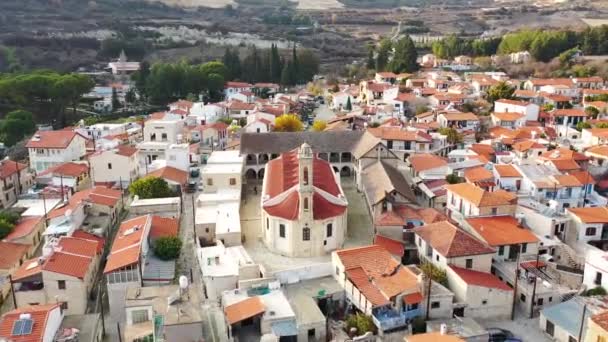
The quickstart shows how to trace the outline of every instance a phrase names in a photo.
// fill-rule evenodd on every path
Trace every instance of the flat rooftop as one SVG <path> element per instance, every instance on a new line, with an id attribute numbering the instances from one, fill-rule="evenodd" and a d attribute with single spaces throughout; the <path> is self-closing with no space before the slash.
<path id="1" fill-rule="evenodd" d="M 216 246 L 201 248 L 197 249 L 203 275 L 219 277 L 224 276 L 239 276 L 239 266 L 254 265 L 253 261 L 242 246 L 225 247 L 220 241 Z"/>
<path id="2" fill-rule="evenodd" d="M 208 164 L 203 167 L 201 171 L 202 175 L 225 174 L 236 174 L 240 176 L 242 174 L 243 164 L 229 163 L 224 164 Z"/>
<path id="3" fill-rule="evenodd" d="M 155 205 L 164 205 L 179 204 L 181 200 L 180 197 L 169 197 L 167 198 L 159 198 L 145 199 L 141 199 L 133 200 L 130 205 L 130 207 L 146 206 Z"/>
<path id="4" fill-rule="evenodd" d="M 66 329 L 74 328 L 79 330 L 78 335 L 78 342 L 97 342 L 97 331 L 101 331 L 101 316 L 97 313 L 92 314 L 78 315 L 67 315 L 63 318 L 58 334 L 62 332 L 65 328 Z"/>
<path id="5" fill-rule="evenodd" d="M 244 156 L 241 156 L 239 151 L 213 151 L 207 160 L 207 165 L 212 164 L 244 164 Z"/>
<path id="6" fill-rule="evenodd" d="M 143 287 L 133 286 L 128 288 L 125 298 L 125 307 L 149 306 L 153 306 L 154 311 L 163 315 L 165 325 L 175 325 L 202 322 L 202 309 L 196 288 L 191 285 L 181 299 L 177 299 L 173 304 L 169 304 L 168 298 L 175 296 L 179 298 L 179 285 L 168 285 L 166 286 L 149 286 Z M 125 329 L 128 330 L 128 325 Z"/>
<path id="7" fill-rule="evenodd" d="M 215 223 L 215 228 L 216 234 L 228 233 L 241 231 L 241 226 L 239 210 L 240 202 L 230 202 L 226 203 L 211 204 L 196 208 L 195 224 L 208 224 Z"/>
<path id="8" fill-rule="evenodd" d="M 61 199 L 49 198 L 51 199 L 23 199 L 19 200 L 15 203 L 13 207 L 26 208 L 26 210 L 20 216 L 43 216 L 47 214 L 61 202 Z"/>

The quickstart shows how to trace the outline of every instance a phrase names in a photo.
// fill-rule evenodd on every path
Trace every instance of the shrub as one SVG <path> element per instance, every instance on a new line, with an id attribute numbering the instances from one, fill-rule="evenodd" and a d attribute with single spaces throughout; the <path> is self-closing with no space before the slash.
<path id="1" fill-rule="evenodd" d="M 14 224 L 2 219 L 0 219 L 0 239 L 2 239 L 4 238 L 12 232 L 14 228 Z"/>
<path id="2" fill-rule="evenodd" d="M 357 329 L 357 335 L 362 335 L 368 332 L 376 333 L 376 328 L 371 317 L 360 313 L 356 313 L 358 314 L 348 316 L 346 320 L 347 332 L 353 327 Z"/>
<path id="3" fill-rule="evenodd" d="M 162 178 L 152 176 L 148 176 L 137 180 L 132 183 L 129 187 L 129 191 L 131 195 L 135 196 L 136 194 L 140 199 L 161 198 L 166 197 L 170 197 L 174 194 L 169 187 L 168 183 Z"/>
<path id="4" fill-rule="evenodd" d="M 436 282 L 441 284 L 442 285 L 447 287 L 448 286 L 447 275 L 446 271 L 440 269 L 431 263 L 428 262 L 421 264 L 420 268 L 423 272 L 425 275 L 430 276 L 431 279 Z"/>
<path id="5" fill-rule="evenodd" d="M 0 220 L 2 220 L 14 225 L 19 221 L 20 217 L 21 216 L 17 213 L 9 211 L 0 211 Z"/>
<path id="6" fill-rule="evenodd" d="M 162 237 L 156 240 L 154 247 L 154 252 L 156 256 L 162 260 L 173 260 L 179 257 L 181 250 L 182 245 L 182 241 L 176 236 L 168 236 L 166 237 Z"/>
<path id="7" fill-rule="evenodd" d="M 602 295 L 602 296 L 607 294 L 607 292 L 603 287 L 599 286 L 592 289 L 590 289 L 585 292 L 585 296 L 597 296 Z"/>
<path id="8" fill-rule="evenodd" d="M 454 174 L 450 174 L 446 176 L 446 181 L 450 184 L 455 184 L 462 183 L 463 181 L 461 178 Z"/>

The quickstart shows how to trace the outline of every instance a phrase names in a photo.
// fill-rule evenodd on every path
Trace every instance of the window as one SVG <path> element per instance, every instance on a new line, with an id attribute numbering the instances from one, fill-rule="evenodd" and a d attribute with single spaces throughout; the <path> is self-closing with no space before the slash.
<path id="1" fill-rule="evenodd" d="M 433 309 L 440 308 L 440 302 L 435 302 L 437 301 L 431 303 L 431 308 Z"/>
<path id="2" fill-rule="evenodd" d="M 213 186 L 213 180 L 212 178 L 208 178 L 207 181 L 207 186 Z"/>
<path id="3" fill-rule="evenodd" d="M 603 276 L 601 272 L 596 272 L 596 275 L 594 280 L 594 284 L 597 285 L 601 285 L 602 283 L 602 276 Z"/>
<path id="4" fill-rule="evenodd" d="M 596 233 L 596 228 L 594 227 L 589 227 L 587 228 L 586 229 L 586 236 L 594 236 Z"/>
<path id="5" fill-rule="evenodd" d="M 66 284 L 65 280 L 58 280 L 58 289 L 62 290 L 66 289 Z"/>
<path id="6" fill-rule="evenodd" d="M 504 246 L 499 246 L 498 255 L 502 255 L 500 256 L 504 255 Z"/>
<path id="7" fill-rule="evenodd" d="M 303 171 L 303 181 L 304 185 L 308 185 L 309 183 L 309 174 L 308 169 L 306 166 Z"/>
<path id="8" fill-rule="evenodd" d="M 549 297 L 548 300 L 550 302 L 552 302 L 552 297 Z"/>
<path id="9" fill-rule="evenodd" d="M 419 304 L 418 303 L 415 303 L 410 305 L 409 306 L 408 312 L 409 311 L 418 309 Z"/>
<path id="10" fill-rule="evenodd" d="M 498 212 L 498 208 L 493 208 L 491 209 L 492 215 L 496 215 Z"/>
<path id="11" fill-rule="evenodd" d="M 167 134 L 166 133 L 162 133 L 161 135 L 161 139 L 163 140 L 167 140 Z"/>
<path id="12" fill-rule="evenodd" d="M 520 295 L 520 299 L 522 302 L 526 302 L 526 296 L 523 294 Z"/>
<path id="13" fill-rule="evenodd" d="M 131 314 L 133 324 L 136 324 L 149 321 L 148 312 L 148 310 L 133 310 Z"/>
<path id="14" fill-rule="evenodd" d="M 310 210 L 309 209 L 309 200 L 307 196 L 305 199 L 304 197 L 303 208 L 306 211 Z"/>
<path id="15" fill-rule="evenodd" d="M 62 310 L 64 311 L 68 309 L 68 303 L 66 302 L 62 302 L 61 307 Z"/>
<path id="16" fill-rule="evenodd" d="M 551 321 L 547 320 L 546 323 L 545 332 L 552 337 L 554 336 L 554 329 L 555 329 L 554 325 Z"/>
<path id="17" fill-rule="evenodd" d="M 229 185 L 233 186 L 236 185 L 236 178 L 230 178 L 229 181 Z"/>
<path id="18" fill-rule="evenodd" d="M 436 254 L 436 261 L 440 262 L 439 261 L 439 254 Z"/>
<path id="19" fill-rule="evenodd" d="M 281 238 L 285 238 L 286 235 L 285 230 L 285 226 L 284 224 L 280 224 L 279 227 L 279 235 Z"/>
<path id="20" fill-rule="evenodd" d="M 303 229 L 303 241 L 309 241 L 310 239 L 310 228 L 306 227 L 304 228 Z"/>
<path id="21" fill-rule="evenodd" d="M 466 268 L 468 269 L 471 269 L 473 266 L 473 259 L 467 259 L 465 260 L 466 264 Z"/>
<path id="22" fill-rule="evenodd" d="M 527 243 L 522 243 L 521 246 L 521 253 L 526 253 L 527 251 Z"/>
<path id="23" fill-rule="evenodd" d="M 339 269 L 336 265 L 335 271 L 336 275 L 339 275 L 340 274 Z"/>
<path id="24" fill-rule="evenodd" d="M 482 300 L 482 305 L 486 305 L 488 301 L 486 300 Z"/>
<path id="25" fill-rule="evenodd" d="M 110 169 L 111 171 L 112 167 L 112 163 L 108 163 L 107 165 L 109 170 Z"/>
<path id="26" fill-rule="evenodd" d="M 330 224 L 327 224 L 326 229 L 326 236 L 328 237 L 332 237 L 333 233 L 333 227 L 332 223 L 328 223 Z"/>
<path id="27" fill-rule="evenodd" d="M 269 218 L 267 218 L 266 223 L 267 231 L 269 228 Z"/>
<path id="28" fill-rule="evenodd" d="M 543 298 L 539 298 L 537 302 L 538 307 L 539 306 L 543 305 L 544 301 L 544 300 Z"/>

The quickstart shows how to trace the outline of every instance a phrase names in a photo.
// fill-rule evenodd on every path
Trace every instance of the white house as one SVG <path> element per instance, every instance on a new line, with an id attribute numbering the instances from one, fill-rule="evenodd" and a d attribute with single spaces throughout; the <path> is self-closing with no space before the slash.
<path id="1" fill-rule="evenodd" d="M 242 82 L 227 82 L 224 87 L 224 94 L 227 99 L 230 95 L 231 95 L 242 92 L 251 92 L 253 86 L 251 84 Z"/>
<path id="2" fill-rule="evenodd" d="M 177 143 L 181 143 L 182 137 L 182 132 L 184 125 L 184 120 L 157 120 L 153 119 L 145 122 L 144 129 L 144 142 L 158 142 Z"/>
<path id="3" fill-rule="evenodd" d="M 59 131 L 39 131 L 35 133 L 25 146 L 28 148 L 30 163 L 30 167 L 37 172 L 41 172 L 53 166 L 67 162 L 80 160 L 86 155 L 86 145 L 87 139 L 78 133 L 68 130 L 61 130 Z"/>
<path id="4" fill-rule="evenodd" d="M 343 246 L 346 234 L 347 201 L 339 182 L 339 176 L 335 174 L 329 162 L 316 157 L 308 144 L 304 143 L 298 149 L 283 153 L 279 157 L 268 162 L 263 183 L 261 201 L 263 232 L 263 240 L 269 249 L 277 253 L 294 257 L 303 256 L 317 256 L 325 254 Z"/>
<path id="5" fill-rule="evenodd" d="M 139 177 L 139 164 L 137 156 L 138 148 L 122 145 L 112 150 L 100 151 L 92 154 L 89 158 L 93 182 L 96 184 L 115 184 L 122 182 L 123 186 L 126 186 Z"/>

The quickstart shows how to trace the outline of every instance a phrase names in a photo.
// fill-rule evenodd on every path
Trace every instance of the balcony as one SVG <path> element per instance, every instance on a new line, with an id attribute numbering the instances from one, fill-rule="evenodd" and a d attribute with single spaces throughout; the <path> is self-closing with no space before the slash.
<path id="1" fill-rule="evenodd" d="M 398 312 L 393 309 L 384 307 L 376 310 L 373 314 L 372 318 L 374 323 L 380 330 L 385 331 L 391 330 L 403 327 L 405 327 L 411 319 L 422 315 L 422 312 L 420 308 L 408 311 L 402 312 Z"/>
<path id="2" fill-rule="evenodd" d="M 44 287 L 44 283 L 42 282 L 24 282 L 20 283 L 16 283 L 15 290 L 17 292 L 21 292 L 38 291 L 43 289 Z"/>

